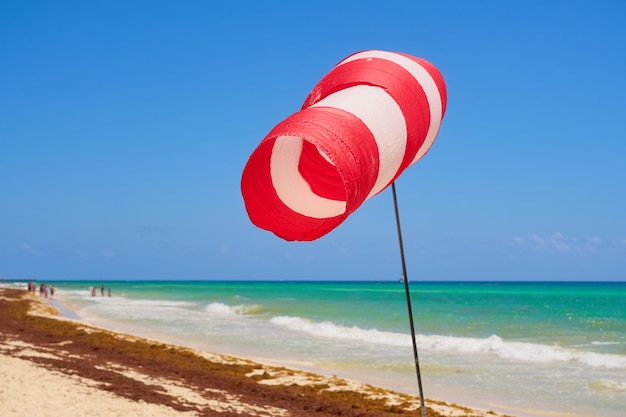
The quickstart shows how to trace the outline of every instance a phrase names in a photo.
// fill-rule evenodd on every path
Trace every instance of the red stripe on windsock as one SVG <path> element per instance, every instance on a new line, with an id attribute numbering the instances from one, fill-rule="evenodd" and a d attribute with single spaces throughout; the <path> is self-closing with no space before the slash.
<path id="1" fill-rule="evenodd" d="M 441 73 L 434 65 L 427 61 L 423 59 L 402 53 L 398 53 L 416 62 L 428 71 L 428 72 L 434 81 L 440 94 L 441 101 L 442 105 L 442 110 L 441 119 L 445 114 L 447 103 L 447 90 L 444 79 Z"/>

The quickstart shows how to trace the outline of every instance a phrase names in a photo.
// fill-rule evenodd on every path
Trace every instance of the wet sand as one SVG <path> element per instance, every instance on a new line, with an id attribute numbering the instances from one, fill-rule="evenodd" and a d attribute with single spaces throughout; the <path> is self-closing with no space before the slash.
<path id="1" fill-rule="evenodd" d="M 290 417 L 321 416 L 363 417 L 422 416 L 419 398 L 355 382 L 282 367 L 270 366 L 235 357 L 204 352 L 86 325 L 81 322 L 60 317 L 53 307 L 24 290 L 0 288 L 0 416 L 7 417 L 28 415 L 77 417 L 90 416 L 152 416 L 156 417 L 183 416 L 281 416 Z M 504 415 L 426 399 L 428 417 L 500 417 Z"/>

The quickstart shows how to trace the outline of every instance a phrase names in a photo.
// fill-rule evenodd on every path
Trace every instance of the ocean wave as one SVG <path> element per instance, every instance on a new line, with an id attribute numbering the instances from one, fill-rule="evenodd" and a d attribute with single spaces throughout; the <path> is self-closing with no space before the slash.
<path id="1" fill-rule="evenodd" d="M 617 381 L 604 379 L 595 380 L 590 384 L 590 388 L 597 392 L 612 394 L 613 393 L 626 393 L 626 382 Z"/>
<path id="2" fill-rule="evenodd" d="M 528 342 L 507 341 L 496 335 L 485 338 L 473 338 L 432 335 L 432 336 L 418 336 L 419 343 L 426 348 L 442 351 L 456 351 L 464 353 L 494 354 L 501 358 L 542 363 L 555 362 L 577 362 L 594 367 L 617 368 L 626 368 L 626 356 L 613 354 L 608 354 L 577 350 L 556 345 L 547 345 Z"/>
<path id="3" fill-rule="evenodd" d="M 152 308 L 165 307 L 188 307 L 196 305 L 192 302 L 158 299 L 138 299 L 128 298 L 122 295 L 116 295 L 112 297 L 105 296 L 101 296 L 99 289 L 97 295 L 93 296 L 90 290 L 72 290 L 70 291 L 66 291 L 62 298 L 65 299 L 78 299 L 84 301 L 90 301 L 101 304 L 117 305 L 121 308 L 127 307 L 131 308 L 136 307 Z"/>
<path id="4" fill-rule="evenodd" d="M 542 363 L 555 362 L 578 362 L 593 367 L 618 368 L 626 368 L 626 356 L 622 355 L 599 353 L 584 351 L 561 347 L 556 345 L 546 345 L 528 342 L 507 341 L 496 335 L 483 338 L 477 338 L 437 335 L 416 335 L 416 342 L 420 348 L 443 352 L 467 354 L 474 354 L 495 355 L 501 358 L 521 361 Z M 363 329 L 356 326 L 349 327 L 336 324 L 328 321 L 316 322 L 298 317 L 278 316 L 271 319 L 271 323 L 294 331 L 306 333 L 314 336 L 362 342 L 372 344 L 395 346 L 410 346 L 412 342 L 409 335 L 399 333 L 380 331 L 376 329 Z"/>
<path id="5" fill-rule="evenodd" d="M 409 336 L 402 334 L 390 332 L 380 331 L 376 329 L 365 330 L 356 326 L 348 327 L 337 325 L 329 321 L 315 322 L 298 317 L 282 316 L 277 316 L 270 319 L 270 322 L 276 325 L 284 327 L 294 331 L 298 331 L 310 334 L 316 336 L 339 339 L 368 342 L 378 344 L 398 346 L 404 346 L 411 343 Z"/>
<path id="6" fill-rule="evenodd" d="M 207 305 L 204 309 L 206 312 L 217 315 L 255 315 L 262 314 L 264 311 L 263 306 L 256 304 L 244 304 L 232 306 L 218 302 L 214 302 Z"/>

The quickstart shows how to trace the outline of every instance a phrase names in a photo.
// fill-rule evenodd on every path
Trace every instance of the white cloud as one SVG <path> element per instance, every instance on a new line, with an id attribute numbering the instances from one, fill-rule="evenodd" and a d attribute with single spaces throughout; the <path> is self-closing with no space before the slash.
<path id="1" fill-rule="evenodd" d="M 598 244 L 602 243 L 602 239 L 596 236 L 594 236 L 587 239 L 588 242 L 594 244 Z"/>
<path id="2" fill-rule="evenodd" d="M 531 241 L 532 241 L 537 249 L 545 247 L 545 240 L 540 237 L 537 235 L 534 234 L 530 236 Z"/>
<path id="3" fill-rule="evenodd" d="M 32 248 L 30 244 L 26 243 L 22 243 L 21 245 L 21 249 L 26 252 L 36 256 L 40 256 L 43 255 L 42 253 Z"/>
<path id="4" fill-rule="evenodd" d="M 536 234 L 530 235 L 526 240 L 517 236 L 512 239 L 515 244 L 522 248 L 530 248 L 535 250 L 550 251 L 550 250 L 565 253 L 573 253 L 581 255 L 598 253 L 599 248 L 607 246 L 614 246 L 617 244 L 626 244 L 626 239 L 613 240 L 608 242 L 597 236 L 583 237 L 567 236 L 558 231 L 553 233 L 550 237 L 543 237 Z"/>
<path id="5" fill-rule="evenodd" d="M 560 232 L 555 232 L 550 239 L 550 241 L 553 247 L 559 251 L 566 252 L 572 251 L 570 245 L 566 243 L 565 238 Z M 571 241 L 575 241 L 575 239 L 568 239 Z"/>
<path id="6" fill-rule="evenodd" d="M 514 243 L 515 244 L 521 247 L 524 247 L 525 245 L 524 239 L 520 237 L 516 236 L 517 237 L 513 237 L 513 239 L 512 239 Z"/>

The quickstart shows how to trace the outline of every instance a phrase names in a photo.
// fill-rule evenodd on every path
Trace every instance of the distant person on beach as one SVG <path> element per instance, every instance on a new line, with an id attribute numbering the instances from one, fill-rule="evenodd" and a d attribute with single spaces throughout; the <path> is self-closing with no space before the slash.
<path id="1" fill-rule="evenodd" d="M 103 296 L 105 295 L 105 291 L 104 286 L 101 286 L 101 295 Z"/>
<path id="2" fill-rule="evenodd" d="M 91 295 L 94 297 L 96 296 L 96 289 L 94 286 L 92 289 Z"/>
<path id="3" fill-rule="evenodd" d="M 109 287 L 108 292 L 108 297 L 111 297 L 111 290 Z"/>
<path id="4" fill-rule="evenodd" d="M 50 285 L 50 294 L 51 298 L 53 295 L 54 297 L 55 289 L 54 285 Z"/>

